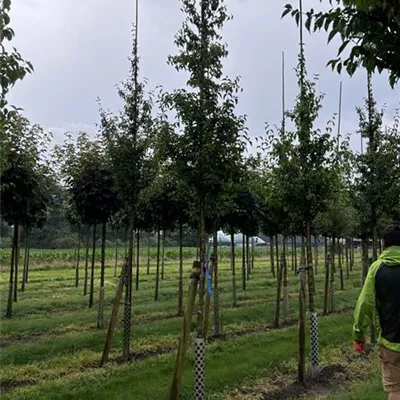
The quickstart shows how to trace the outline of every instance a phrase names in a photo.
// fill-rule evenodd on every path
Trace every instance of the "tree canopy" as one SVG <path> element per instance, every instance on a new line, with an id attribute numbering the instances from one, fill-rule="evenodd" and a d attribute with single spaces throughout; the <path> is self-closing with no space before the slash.
<path id="1" fill-rule="evenodd" d="M 306 26 L 309 31 L 316 31 L 323 30 L 327 32 L 329 43 L 334 37 L 339 36 L 341 41 L 336 58 L 329 61 L 329 65 L 340 73 L 344 67 L 349 74 L 353 75 L 355 71 L 361 67 L 366 69 L 369 73 L 387 71 L 390 77 L 390 83 L 393 87 L 400 77 L 400 55 L 398 51 L 400 44 L 400 7 L 398 1 L 394 0 L 383 1 L 373 0 L 328 0 L 332 8 L 327 11 L 317 11 L 311 8 L 307 13 Z M 291 14 L 299 23 L 299 9 L 294 8 L 291 4 L 286 4 L 283 15 Z"/>

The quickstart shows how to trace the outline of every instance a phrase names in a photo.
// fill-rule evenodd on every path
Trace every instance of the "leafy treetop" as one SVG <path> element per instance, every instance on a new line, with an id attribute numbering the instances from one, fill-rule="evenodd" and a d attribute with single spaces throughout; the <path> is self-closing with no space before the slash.
<path id="1" fill-rule="evenodd" d="M 309 31 L 325 30 L 328 34 L 329 43 L 336 35 L 340 36 L 342 42 L 339 47 L 337 57 L 328 63 L 340 73 L 344 67 L 351 76 L 360 67 L 366 68 L 370 74 L 376 70 L 380 72 L 385 70 L 389 72 L 391 87 L 400 79 L 400 55 L 398 51 L 400 44 L 400 6 L 397 0 L 380 1 L 376 0 L 329 0 L 331 10 L 316 12 L 313 8 L 308 11 L 305 25 Z M 299 24 L 299 9 L 294 9 L 292 5 L 286 4 L 283 15 L 291 14 Z M 346 47 L 350 47 L 350 51 L 345 52 Z"/>

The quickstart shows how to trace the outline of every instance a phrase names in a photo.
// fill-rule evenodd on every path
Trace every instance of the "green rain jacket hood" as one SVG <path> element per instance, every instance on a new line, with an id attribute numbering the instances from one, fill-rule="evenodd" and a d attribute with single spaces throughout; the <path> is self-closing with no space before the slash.
<path id="1" fill-rule="evenodd" d="M 367 330 L 374 318 L 375 313 L 379 303 L 379 294 L 392 287 L 394 292 L 394 283 L 392 278 L 400 279 L 400 246 L 392 246 L 387 248 L 382 252 L 377 261 L 372 264 L 369 270 L 361 293 L 357 302 L 354 314 L 355 320 L 353 331 L 353 336 L 355 340 L 364 340 L 365 334 Z M 382 325 L 386 321 L 380 321 L 380 329 L 378 342 L 390 350 L 400 352 L 400 342 L 397 340 L 394 342 L 382 336 Z M 393 304 L 390 308 L 391 312 L 398 315 L 390 315 L 391 321 L 395 320 L 397 327 L 400 326 L 400 309 L 395 304 L 397 301 L 400 305 L 400 296 L 393 293 Z M 384 287 L 376 287 L 377 283 Z M 400 286 L 396 286 L 396 289 L 400 291 Z M 379 311 L 380 317 L 382 315 Z"/>

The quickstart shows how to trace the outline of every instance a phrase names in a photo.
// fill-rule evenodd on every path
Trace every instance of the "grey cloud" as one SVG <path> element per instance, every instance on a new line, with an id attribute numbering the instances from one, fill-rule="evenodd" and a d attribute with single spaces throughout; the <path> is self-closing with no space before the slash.
<path id="1" fill-rule="evenodd" d="M 56 0 L 13 1 L 12 23 L 17 35 L 15 45 L 23 55 L 34 63 L 35 73 L 14 89 L 11 97 L 14 103 L 23 107 L 30 121 L 43 124 L 47 128 L 55 126 L 57 131 L 86 129 L 96 132 L 95 124 L 98 120 L 96 98 L 100 97 L 104 106 L 116 111 L 121 105 L 114 86 L 126 77 L 129 66 L 127 59 L 131 51 L 131 29 L 134 18 L 134 2 L 129 0 Z M 296 79 L 293 70 L 297 62 L 298 32 L 291 18 L 279 19 L 286 1 L 246 0 L 229 0 L 226 5 L 235 18 L 227 24 L 223 34 L 230 53 L 225 63 L 225 71 L 230 76 L 241 76 L 241 84 L 244 90 L 241 96 L 238 112 L 248 115 L 248 127 L 251 135 L 258 136 L 264 132 L 264 123 L 279 124 L 281 112 L 281 72 L 280 57 L 283 49 L 286 56 L 286 86 L 287 106 L 292 107 L 297 91 Z M 177 72 L 166 63 L 167 55 L 177 52 L 173 40 L 183 20 L 179 0 L 140 0 L 139 36 L 141 60 L 141 75 L 149 78 L 150 88 L 161 84 L 168 90 L 185 85 L 185 75 Z M 321 126 L 337 112 L 337 98 L 339 82 L 342 78 L 344 87 L 342 132 L 355 131 L 357 124 L 355 107 L 362 104 L 366 91 L 365 75 L 359 72 L 352 80 L 345 75 L 340 76 L 326 68 L 326 62 L 335 55 L 336 46 L 326 46 L 326 36 L 322 34 L 309 36 L 305 34 L 309 76 L 319 73 L 318 89 L 326 94 L 319 122 Z M 386 76 L 378 76 L 374 78 L 375 96 L 380 104 L 388 103 L 388 119 L 399 102 L 398 92 L 389 88 Z M 319 0 L 309 0 L 307 6 L 321 7 Z M 354 147 L 358 146 L 358 139 L 354 138 Z"/>

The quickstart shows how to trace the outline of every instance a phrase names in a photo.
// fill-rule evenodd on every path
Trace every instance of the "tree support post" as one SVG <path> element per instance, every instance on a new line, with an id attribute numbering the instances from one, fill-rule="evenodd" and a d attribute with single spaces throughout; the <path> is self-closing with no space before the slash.
<path id="1" fill-rule="evenodd" d="M 128 263 L 126 259 L 121 270 L 121 275 L 119 281 L 116 291 L 116 295 L 111 315 L 105 344 L 103 351 L 102 356 L 100 363 L 100 366 L 104 365 L 108 360 L 111 344 L 112 339 L 116 324 L 124 287 L 128 287 Z"/>
<path id="2" fill-rule="evenodd" d="M 300 383 L 305 383 L 305 363 L 306 359 L 305 354 L 305 339 L 306 341 L 305 332 L 305 325 L 306 303 L 306 270 L 305 263 L 306 265 L 305 257 L 301 257 L 301 264 L 299 270 L 299 339 L 298 343 L 299 347 L 298 374 L 298 379 Z"/>
<path id="3" fill-rule="evenodd" d="M 318 377 L 320 372 L 319 365 L 319 346 L 318 323 L 318 315 L 316 311 L 310 313 L 310 324 L 311 346 L 311 374 L 312 378 Z"/>
<path id="4" fill-rule="evenodd" d="M 204 400 L 205 398 L 204 370 L 205 366 L 205 356 L 204 352 L 205 348 L 205 342 L 204 338 L 195 338 L 195 373 L 194 382 L 195 386 L 194 397 L 195 400 Z"/>
<path id="5" fill-rule="evenodd" d="M 188 342 L 194 306 L 199 280 L 200 279 L 201 265 L 199 261 L 194 261 L 192 271 L 190 278 L 189 293 L 183 320 L 176 361 L 174 371 L 170 394 L 170 400 L 178 400 L 181 385 L 184 363 Z"/>

